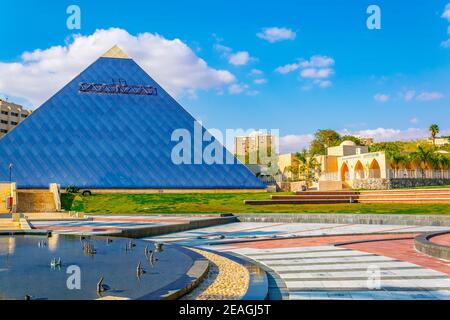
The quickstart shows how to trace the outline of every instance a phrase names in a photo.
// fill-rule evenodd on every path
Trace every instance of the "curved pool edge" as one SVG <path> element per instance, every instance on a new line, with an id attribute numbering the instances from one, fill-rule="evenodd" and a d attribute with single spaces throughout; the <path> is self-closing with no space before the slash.
<path id="1" fill-rule="evenodd" d="M 230 260 L 242 266 L 246 269 L 249 274 L 249 284 L 246 292 L 240 300 L 267 300 L 269 295 L 269 282 L 267 272 L 261 265 L 252 260 L 234 253 L 226 252 L 220 252 L 202 247 L 197 249 L 212 253 Z"/>

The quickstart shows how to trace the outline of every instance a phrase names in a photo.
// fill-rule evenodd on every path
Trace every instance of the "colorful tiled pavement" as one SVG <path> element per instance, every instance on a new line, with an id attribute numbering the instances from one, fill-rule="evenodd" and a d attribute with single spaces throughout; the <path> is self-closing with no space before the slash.
<path id="1" fill-rule="evenodd" d="M 31 224 L 34 229 L 47 230 L 51 230 L 55 232 L 68 234 L 81 233 L 85 234 L 87 233 L 92 234 L 119 231 L 123 229 L 143 227 L 166 225 L 185 223 L 191 221 L 211 218 L 203 216 L 193 217 L 186 217 L 147 216 L 112 215 L 108 216 L 95 216 L 89 221 L 32 221 Z"/>
<path id="2" fill-rule="evenodd" d="M 414 251 L 413 238 L 421 233 L 448 230 L 448 227 L 379 225 L 334 224 L 312 223 L 252 223 L 248 222 L 223 225 L 193 230 L 156 237 L 150 239 L 235 253 L 246 256 L 268 267 L 283 281 L 290 299 L 450 299 L 450 263 Z M 183 223 L 204 217 L 130 216 L 95 216 L 92 221 L 36 222 L 32 225 L 38 229 L 47 229 L 65 233 L 96 233 L 131 228 Z M 270 292 L 271 297 L 279 297 L 279 287 L 276 279 L 270 278 Z M 379 273 L 380 286 L 372 288 L 374 272 Z M 434 239 L 445 243 L 448 242 L 448 236 Z"/>
<path id="3" fill-rule="evenodd" d="M 447 230 L 447 227 L 426 227 L 406 226 L 307 224 L 240 223 L 195 230 L 158 237 L 162 241 L 173 241 L 187 245 L 203 246 L 220 251 L 227 251 L 246 256 L 266 266 L 276 273 L 284 282 L 290 299 L 402 299 L 413 300 L 424 299 L 429 300 L 450 299 L 450 274 L 447 262 L 418 253 L 413 248 L 413 239 L 418 233 L 425 232 Z M 229 240 L 248 241 L 221 245 L 207 246 L 211 242 L 224 237 Z M 274 297 L 279 296 L 277 280 L 271 278 L 269 293 Z M 279 238 L 296 235 L 297 238 L 256 241 L 253 237 L 262 237 L 267 238 L 275 235 Z M 344 242 L 362 242 L 347 245 L 335 246 Z M 374 271 L 379 277 L 379 283 L 373 279 Z M 374 242 L 366 241 L 383 240 Z"/>

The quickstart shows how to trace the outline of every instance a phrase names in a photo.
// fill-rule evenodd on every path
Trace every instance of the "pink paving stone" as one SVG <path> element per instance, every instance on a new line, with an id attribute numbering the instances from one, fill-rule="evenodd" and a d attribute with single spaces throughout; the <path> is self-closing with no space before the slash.
<path id="1" fill-rule="evenodd" d="M 252 242 L 247 242 L 236 244 L 232 244 L 233 248 L 244 248 L 265 249 L 282 248 L 305 247 L 315 246 L 332 245 L 338 243 L 356 241 L 372 240 L 379 239 L 408 238 L 413 239 L 417 234 L 413 233 L 401 234 L 390 233 L 392 234 L 376 235 L 377 234 L 369 235 L 345 235 L 324 237 L 324 236 L 289 239 L 282 239 L 262 241 Z"/>
<path id="2" fill-rule="evenodd" d="M 100 228 L 102 227 L 92 226 L 93 227 L 87 226 L 37 226 L 33 228 L 39 230 L 64 231 L 72 231 L 70 232 L 77 231 L 100 232 L 106 232 L 104 231 L 113 232 L 120 231 L 121 229 L 120 228 L 108 227 Z"/>
<path id="3" fill-rule="evenodd" d="M 437 244 L 445 246 L 450 246 L 450 234 L 445 234 L 443 235 L 442 235 L 434 237 L 431 238 L 430 241 Z"/>
<path id="4" fill-rule="evenodd" d="M 94 221 L 113 222 L 125 222 L 146 223 L 174 223 L 172 224 L 181 223 L 186 223 L 191 221 L 193 220 L 187 219 L 169 219 L 149 218 L 114 218 L 116 219 L 108 218 L 104 218 L 94 217 Z"/>
<path id="5" fill-rule="evenodd" d="M 351 249 L 384 256 L 415 264 L 426 268 L 431 269 L 445 273 L 450 275 L 450 266 L 445 261 L 425 255 L 416 251 L 414 247 L 414 239 L 408 240 L 390 240 L 375 242 L 369 242 L 346 245 L 342 247 Z"/>

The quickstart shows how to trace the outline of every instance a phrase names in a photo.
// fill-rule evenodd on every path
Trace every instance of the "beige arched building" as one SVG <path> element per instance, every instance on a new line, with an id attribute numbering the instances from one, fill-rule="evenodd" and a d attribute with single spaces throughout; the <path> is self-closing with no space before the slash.
<path id="1" fill-rule="evenodd" d="M 318 157 L 319 161 L 322 166 L 322 172 L 318 184 L 326 185 L 328 181 L 337 181 L 341 182 L 342 188 L 352 188 L 354 181 L 372 178 L 376 179 L 387 178 L 388 175 L 389 165 L 383 152 L 369 153 L 368 146 L 358 146 L 352 141 L 344 141 L 338 146 L 328 148 L 327 155 Z"/>
<path id="2" fill-rule="evenodd" d="M 336 190 L 348 188 L 381 188 L 386 185 L 386 181 L 395 179 L 398 183 L 401 180 L 409 180 L 408 185 L 420 184 L 427 180 L 424 185 L 440 184 L 440 181 L 433 182 L 437 179 L 450 180 L 450 174 L 449 170 L 432 169 L 429 164 L 422 165 L 415 163 L 399 164 L 395 166 L 390 163 L 384 152 L 369 152 L 368 146 L 358 146 L 352 141 L 344 141 L 338 146 L 327 148 L 327 155 L 317 156 L 317 160 L 320 165 L 321 169 L 316 183 L 312 186 L 320 190 Z M 296 165 L 293 161 L 285 161 L 296 158 L 293 153 L 291 156 L 282 155 L 278 164 L 281 172 L 289 166 Z M 415 182 L 411 182 L 412 179 L 423 180 Z"/>

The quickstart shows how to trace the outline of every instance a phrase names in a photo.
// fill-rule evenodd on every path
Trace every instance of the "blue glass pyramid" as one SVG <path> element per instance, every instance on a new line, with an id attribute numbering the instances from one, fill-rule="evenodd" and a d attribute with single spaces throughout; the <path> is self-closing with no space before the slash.
<path id="1" fill-rule="evenodd" d="M 224 157 L 230 157 L 235 160 L 230 164 L 173 164 L 171 157 L 172 150 L 179 142 L 170 141 L 174 130 L 182 128 L 194 134 L 194 118 L 186 111 L 141 68 L 132 59 L 107 57 L 103 56 L 90 66 L 45 103 L 0 141 L 0 181 L 9 181 L 9 164 L 13 164 L 12 179 L 19 188 L 48 188 L 49 183 L 59 183 L 63 187 L 75 185 L 81 188 L 100 189 L 261 189 L 266 187 L 246 167 L 233 158 L 223 146 Z M 192 155 L 195 150 L 192 142 Z M 45 87 L 45 78 L 41 83 Z"/>

